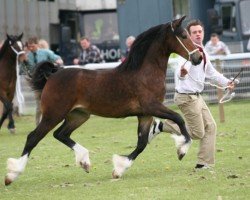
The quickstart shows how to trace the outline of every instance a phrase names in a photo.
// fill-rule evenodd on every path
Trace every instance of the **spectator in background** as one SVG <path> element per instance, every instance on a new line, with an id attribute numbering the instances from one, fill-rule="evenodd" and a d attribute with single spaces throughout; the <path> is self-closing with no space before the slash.
<path id="1" fill-rule="evenodd" d="M 0 40 L 0 50 L 2 48 L 4 41 L 5 40 Z"/>
<path id="2" fill-rule="evenodd" d="M 250 51 L 250 40 L 249 38 L 247 46 L 247 50 Z"/>
<path id="3" fill-rule="evenodd" d="M 86 37 L 82 37 L 80 40 L 81 51 L 78 58 L 75 58 L 73 61 L 74 65 L 84 65 L 90 63 L 100 63 L 104 62 L 104 60 L 99 48 L 96 46 L 91 44 L 90 40 Z"/>
<path id="4" fill-rule="evenodd" d="M 214 33 L 212 33 L 210 37 L 210 40 L 206 43 L 205 47 L 205 51 L 206 50 L 208 54 L 213 56 L 216 55 L 227 55 L 231 53 L 228 47 L 224 42 L 220 41 L 218 34 Z"/>
<path id="5" fill-rule="evenodd" d="M 128 36 L 126 40 L 126 47 L 127 45 L 126 54 L 126 58 L 128 55 L 132 45 L 135 40 L 135 37 L 133 36 Z"/>
<path id="6" fill-rule="evenodd" d="M 44 61 L 49 61 L 59 65 L 63 65 L 63 61 L 59 55 L 57 55 L 52 51 L 47 49 L 43 49 L 39 48 L 38 39 L 37 37 L 30 37 L 26 43 L 28 51 L 26 54 L 22 54 L 19 58 L 22 63 L 21 64 L 21 70 L 25 72 L 27 74 L 32 74 L 34 70 L 37 63 Z"/>
<path id="7" fill-rule="evenodd" d="M 126 39 L 125 43 L 126 45 L 126 51 L 124 56 L 122 56 L 121 61 L 123 62 L 127 57 L 129 53 L 133 43 L 134 42 L 136 38 L 133 36 L 128 36 Z"/>
<path id="8" fill-rule="evenodd" d="M 32 37 L 30 38 L 29 38 L 26 44 L 27 46 L 27 50 L 28 50 L 26 54 L 23 54 L 19 56 L 19 60 L 21 61 L 21 67 L 20 71 L 21 71 L 25 72 L 28 76 L 31 76 L 35 69 L 36 65 L 40 62 L 45 61 L 49 61 L 59 65 L 63 65 L 63 61 L 60 56 L 55 54 L 53 51 L 46 49 L 41 49 L 39 48 L 38 39 L 37 37 Z M 39 97 L 36 93 L 36 106 L 37 104 L 36 113 L 36 122 L 37 126 L 40 121 L 41 114 L 40 107 L 40 95 Z"/>
<path id="9" fill-rule="evenodd" d="M 48 42 L 44 39 L 39 39 L 38 44 L 39 48 L 42 49 L 50 49 L 49 46 Z"/>

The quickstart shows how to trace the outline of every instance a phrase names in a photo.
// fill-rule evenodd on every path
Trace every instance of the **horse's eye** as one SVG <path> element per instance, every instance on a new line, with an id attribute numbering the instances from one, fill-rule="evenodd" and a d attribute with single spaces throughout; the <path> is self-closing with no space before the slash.
<path id="1" fill-rule="evenodd" d="M 184 39 L 187 39 L 187 35 L 186 34 L 182 34 L 182 36 L 180 36 Z"/>

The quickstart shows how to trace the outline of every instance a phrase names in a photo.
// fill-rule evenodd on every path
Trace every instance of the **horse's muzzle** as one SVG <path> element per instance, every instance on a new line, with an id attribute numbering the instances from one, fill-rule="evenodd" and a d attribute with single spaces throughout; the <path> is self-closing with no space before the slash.
<path id="1" fill-rule="evenodd" d="M 194 53 L 190 55 L 190 60 L 193 65 L 197 65 L 200 64 L 203 58 L 200 52 L 198 51 L 196 52 L 194 52 Z"/>

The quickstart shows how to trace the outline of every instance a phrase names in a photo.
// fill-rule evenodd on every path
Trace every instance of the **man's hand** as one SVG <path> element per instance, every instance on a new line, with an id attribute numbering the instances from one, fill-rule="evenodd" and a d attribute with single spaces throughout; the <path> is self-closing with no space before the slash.
<path id="1" fill-rule="evenodd" d="M 78 65 L 79 63 L 79 59 L 75 58 L 73 61 L 74 66 L 75 65 Z"/>
<path id="2" fill-rule="evenodd" d="M 227 86 L 229 87 L 227 88 L 231 91 L 233 91 L 235 87 L 235 83 L 232 81 L 230 81 Z"/>
<path id="3" fill-rule="evenodd" d="M 185 68 L 184 65 L 182 65 L 180 71 L 180 77 L 184 77 L 188 72 Z"/>
<path id="4" fill-rule="evenodd" d="M 21 62 L 27 61 L 28 60 L 27 55 L 28 54 L 24 53 L 20 55 L 19 54 L 18 60 Z"/>
<path id="5" fill-rule="evenodd" d="M 60 58 L 56 60 L 56 63 L 59 65 L 63 65 L 63 60 Z"/>

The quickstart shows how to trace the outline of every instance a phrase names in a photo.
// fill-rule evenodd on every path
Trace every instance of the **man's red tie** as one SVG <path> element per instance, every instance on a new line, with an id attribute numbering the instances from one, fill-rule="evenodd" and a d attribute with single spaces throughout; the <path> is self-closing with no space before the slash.
<path id="1" fill-rule="evenodd" d="M 204 69 L 205 71 L 206 60 L 206 56 L 203 50 L 203 48 L 197 45 L 196 47 L 197 47 L 202 54 L 204 62 Z"/>

